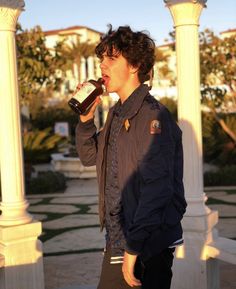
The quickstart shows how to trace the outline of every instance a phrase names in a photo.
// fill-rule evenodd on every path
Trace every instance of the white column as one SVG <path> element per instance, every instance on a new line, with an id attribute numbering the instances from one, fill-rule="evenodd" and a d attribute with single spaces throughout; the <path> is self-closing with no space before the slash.
<path id="1" fill-rule="evenodd" d="M 18 17 L 22 9 L 22 6 L 15 6 L 19 9 L 12 7 L 12 3 L 25 3 L 22 1 L 0 1 L 0 2 L 1 11 L 0 9 L 0 67 L 1 71 L 0 76 L 0 151 L 1 173 L 2 201 L 0 207 L 2 214 L 0 217 L 0 225 L 6 226 L 22 224 L 30 222 L 32 218 L 27 212 L 28 203 L 25 199 L 24 195 L 25 191 L 24 184 L 23 158 L 22 153 L 22 139 L 20 119 L 20 114 L 18 88 L 16 60 L 15 35 L 15 28 Z M 8 2 L 11 3 L 11 7 L 8 7 Z"/>
<path id="2" fill-rule="evenodd" d="M 80 81 L 81 83 L 85 81 L 86 81 L 86 62 L 84 57 L 81 57 L 80 70 Z"/>
<path id="3" fill-rule="evenodd" d="M 79 82 L 79 77 L 78 68 L 78 64 L 77 63 L 73 63 L 73 74 L 76 84 Z"/>
<path id="4" fill-rule="evenodd" d="M 210 243 L 214 238 L 213 229 L 218 220 L 218 216 L 217 212 L 212 212 L 205 204 L 205 195 L 203 191 L 202 138 L 201 118 L 200 95 L 200 77 L 199 44 L 198 34 L 199 18 L 202 10 L 205 5 L 206 0 L 166 0 L 167 7 L 169 8 L 173 18 L 176 36 L 177 77 L 178 89 L 178 117 L 180 126 L 183 132 L 184 164 L 184 177 L 185 193 L 188 205 L 186 213 L 183 222 L 185 245 L 177 251 L 174 269 L 174 276 L 172 284 L 172 288 L 179 289 L 191 289 L 195 288 L 208 289 L 219 288 L 218 279 L 217 264 L 215 260 L 207 260 L 206 245 Z"/>
<path id="5" fill-rule="evenodd" d="M 88 66 L 88 79 L 93 79 L 95 78 L 94 73 L 94 68 L 95 70 L 94 65 L 94 58 L 93 56 L 89 56 L 87 60 Z"/>
<path id="6" fill-rule="evenodd" d="M 0 217 L 0 260 L 3 255 L 3 266 L 0 271 L 0 289 L 44 289 L 44 281 L 42 257 L 42 247 L 38 237 L 42 233 L 41 223 L 36 221 L 32 221 L 32 217 L 27 212 L 28 203 L 25 198 L 22 146 L 19 102 L 16 61 L 15 36 L 15 28 L 18 17 L 24 6 L 24 0 L 0 0 L 0 101 L 0 150 L 1 172 L 1 190 L 2 200 L 0 208 L 2 214 Z"/>
<path id="7" fill-rule="evenodd" d="M 178 119 L 183 132 L 183 143 L 185 159 L 184 164 L 184 179 L 186 196 L 190 204 L 188 207 L 187 215 L 191 210 L 191 215 L 196 214 L 196 215 L 203 214 L 208 210 L 204 203 L 205 198 L 203 192 L 203 177 L 202 154 L 202 134 L 201 119 L 200 96 L 200 68 L 199 55 L 198 24 L 204 1 L 169 1 L 171 3 L 175 2 L 175 4 L 169 5 L 171 13 L 175 23 L 176 41 L 177 71 L 178 95 Z"/>

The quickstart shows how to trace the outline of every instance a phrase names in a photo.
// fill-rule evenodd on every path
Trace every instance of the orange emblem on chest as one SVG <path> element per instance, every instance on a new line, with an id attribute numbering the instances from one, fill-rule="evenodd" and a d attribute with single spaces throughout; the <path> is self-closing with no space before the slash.
<path id="1" fill-rule="evenodd" d="M 128 119 L 126 119 L 124 123 L 124 124 L 126 131 L 128 131 L 130 127 L 130 123 Z"/>

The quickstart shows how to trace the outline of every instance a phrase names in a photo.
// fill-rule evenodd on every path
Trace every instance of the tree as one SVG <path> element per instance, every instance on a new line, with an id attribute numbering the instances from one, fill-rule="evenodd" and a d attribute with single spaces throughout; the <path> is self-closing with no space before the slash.
<path id="1" fill-rule="evenodd" d="M 62 55 L 61 50 L 62 43 L 57 43 L 52 54 L 46 46 L 46 40 L 41 28 L 38 26 L 29 30 L 23 30 L 19 23 L 17 26 L 16 42 L 17 52 L 17 59 L 19 82 L 19 86 L 21 101 L 22 103 L 26 103 L 28 104 L 33 101 L 34 97 L 41 91 L 42 87 L 49 87 L 52 89 L 58 89 L 62 81 L 62 75 L 57 73 L 59 69 L 63 72 L 63 67 L 67 62 L 66 58 Z"/>
<path id="2" fill-rule="evenodd" d="M 157 78 L 160 84 L 163 81 L 168 83 L 168 86 L 173 85 L 175 85 L 176 81 L 176 77 L 174 72 L 170 69 L 169 61 L 172 55 L 173 50 L 173 46 L 169 44 L 168 49 L 165 50 L 167 51 L 163 51 L 158 47 L 156 47 L 155 54 L 155 61 L 157 65 L 157 70 L 154 72 L 157 74 Z"/>
<path id="3" fill-rule="evenodd" d="M 236 73 L 235 75 L 236 67 L 236 40 L 235 36 L 222 39 L 217 36 L 210 30 L 206 30 L 200 33 L 200 56 L 201 74 L 202 96 L 202 101 L 204 105 L 206 105 L 210 112 L 226 134 L 228 135 L 233 143 L 233 147 L 236 147 L 236 131 L 233 129 L 234 125 L 232 122 L 226 122 L 223 116 L 226 113 L 232 113 L 236 111 Z"/>
<path id="4" fill-rule="evenodd" d="M 202 117 L 203 139 L 204 161 L 218 165 L 223 166 L 230 165 L 234 165 L 236 161 L 236 151 L 235 146 L 232 140 L 229 135 L 224 132 L 217 122 L 213 115 L 205 112 L 203 112 Z M 229 126 L 234 131 L 236 131 L 236 122 L 235 120 L 236 114 L 229 114 L 227 115 L 225 114 L 221 116 L 228 127 Z"/>
<path id="5" fill-rule="evenodd" d="M 166 106 L 172 115 L 175 120 L 177 121 L 177 103 L 173 98 L 167 97 L 162 97 L 160 100 L 161 103 Z"/>

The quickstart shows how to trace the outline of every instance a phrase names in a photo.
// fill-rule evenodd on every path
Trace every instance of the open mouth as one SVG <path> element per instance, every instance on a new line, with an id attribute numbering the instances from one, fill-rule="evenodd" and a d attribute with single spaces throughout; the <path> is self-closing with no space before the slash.
<path id="1" fill-rule="evenodd" d="M 107 86 L 110 79 L 111 78 L 107 75 L 103 73 L 102 74 L 102 78 L 104 82 L 105 86 Z"/>

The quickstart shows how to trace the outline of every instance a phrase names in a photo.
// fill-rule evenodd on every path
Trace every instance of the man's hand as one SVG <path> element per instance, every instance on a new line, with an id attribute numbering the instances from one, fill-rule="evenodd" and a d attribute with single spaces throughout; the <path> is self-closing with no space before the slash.
<path id="1" fill-rule="evenodd" d="M 80 118 L 81 122 L 85 122 L 89 120 L 94 118 L 95 111 L 97 106 L 101 101 L 100 97 L 98 96 L 94 102 L 89 110 L 89 112 L 85 115 L 80 115 Z M 86 82 L 78 84 L 74 93 L 75 95 L 79 89 L 80 90 L 85 84 L 86 86 Z"/>
<path id="2" fill-rule="evenodd" d="M 89 120 L 94 118 L 95 111 L 97 106 L 101 101 L 100 97 L 98 96 L 91 107 L 89 111 L 86 115 L 82 115 L 81 113 L 80 118 L 81 122 L 85 122 Z"/>
<path id="3" fill-rule="evenodd" d="M 132 255 L 126 252 L 125 251 L 124 256 L 122 270 L 125 281 L 127 282 L 129 286 L 133 287 L 134 286 L 141 286 L 141 284 L 140 280 L 136 279 L 134 275 L 134 270 L 135 264 L 137 257 L 137 255 Z"/>

